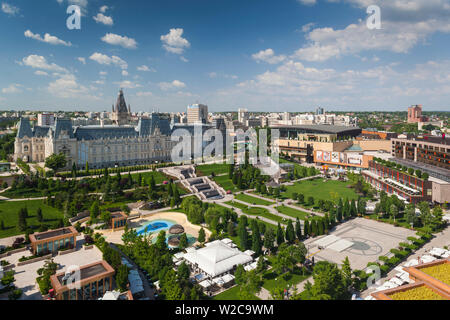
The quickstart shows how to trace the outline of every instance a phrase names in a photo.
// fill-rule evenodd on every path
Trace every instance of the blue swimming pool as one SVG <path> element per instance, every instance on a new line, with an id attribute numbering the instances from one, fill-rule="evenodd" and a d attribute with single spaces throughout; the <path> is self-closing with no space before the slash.
<path id="1" fill-rule="evenodd" d="M 140 235 L 146 235 L 162 231 L 162 230 L 166 231 L 176 223 L 168 220 L 155 220 L 147 223 L 137 229 L 136 230 L 137 234 Z"/>

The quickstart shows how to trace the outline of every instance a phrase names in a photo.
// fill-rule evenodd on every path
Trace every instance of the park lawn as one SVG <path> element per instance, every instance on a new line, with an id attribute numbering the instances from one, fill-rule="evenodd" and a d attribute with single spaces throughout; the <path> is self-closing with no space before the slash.
<path id="1" fill-rule="evenodd" d="M 132 175 L 132 179 L 135 181 L 137 181 L 139 174 L 141 175 L 143 180 L 147 183 L 149 183 L 151 176 L 153 176 L 156 184 L 161 184 L 165 181 L 169 181 L 170 180 L 167 176 L 162 173 L 158 171 L 154 171 L 152 172 L 133 173 Z M 126 173 L 121 173 L 122 177 L 127 176 Z"/>
<path id="2" fill-rule="evenodd" d="M 290 207 L 284 206 L 278 206 L 277 208 L 276 206 L 277 211 L 281 213 L 295 218 L 299 218 L 301 220 L 306 220 L 309 214 L 306 212 L 294 209 Z"/>
<path id="3" fill-rule="evenodd" d="M 11 190 L 11 189 L 6 191 L 1 194 L 1 196 L 12 199 L 34 198 L 38 198 L 44 196 L 43 192 L 35 188 L 21 188 L 23 189 Z M 55 193 L 57 192 L 53 192 L 53 194 Z"/>
<path id="4" fill-rule="evenodd" d="M 238 295 L 239 291 L 239 286 L 235 286 L 213 297 L 213 300 L 240 300 Z M 259 300 L 261 299 L 256 296 L 254 296 L 253 300 Z"/>
<path id="5" fill-rule="evenodd" d="M 229 191 L 234 192 L 238 191 L 238 188 L 234 185 L 232 181 L 228 176 L 229 175 L 225 175 L 223 176 L 217 176 L 213 178 L 214 181 L 226 191 Z"/>
<path id="6" fill-rule="evenodd" d="M 291 186 L 287 186 L 287 191 L 282 194 L 288 198 L 292 198 L 293 193 L 303 194 L 306 202 L 309 196 L 314 198 L 316 203 L 318 199 L 327 200 L 331 200 L 337 202 L 341 198 L 351 200 L 355 199 L 356 201 L 358 198 L 358 194 L 351 188 L 346 187 L 352 183 L 348 182 L 338 181 L 332 180 L 328 180 L 324 182 L 323 179 L 315 179 L 313 180 L 308 180 L 297 182 Z"/>
<path id="7" fill-rule="evenodd" d="M 213 172 L 215 176 L 223 174 L 228 173 L 229 168 L 229 164 L 225 164 L 218 163 L 214 164 L 200 165 L 196 167 L 196 172 L 197 176 L 208 176 L 212 175 Z"/>
<path id="8" fill-rule="evenodd" d="M 286 289 L 290 286 L 294 286 L 310 277 L 310 275 L 303 275 L 300 270 L 297 269 L 293 272 L 288 272 L 280 276 L 274 271 L 270 271 L 270 270 L 263 274 L 263 287 L 269 291 L 273 290 L 279 287 L 280 288 Z"/>
<path id="9" fill-rule="evenodd" d="M 237 202 L 227 201 L 229 202 L 224 202 L 229 205 L 240 209 L 245 213 L 249 215 L 258 216 L 260 216 L 271 220 L 277 222 L 285 224 L 284 223 L 283 218 L 280 217 L 270 213 L 269 211 L 263 208 L 255 207 L 249 207 L 243 204 Z"/>
<path id="10" fill-rule="evenodd" d="M 19 232 L 17 228 L 18 220 L 18 213 L 20 209 L 26 207 L 28 210 L 29 216 L 26 220 L 28 226 L 39 226 L 40 224 L 36 217 L 37 208 L 41 207 L 44 219 L 43 223 L 52 224 L 56 222 L 64 217 L 63 213 L 55 208 L 45 205 L 42 200 L 31 200 L 29 201 L 0 201 L 0 220 L 4 221 L 5 230 L 0 230 L 0 238 L 3 238 L 23 234 L 23 232 Z"/>
<path id="11" fill-rule="evenodd" d="M 241 201 L 242 201 L 246 202 L 250 204 L 257 205 L 269 206 L 274 204 L 274 202 L 272 202 L 255 197 L 250 196 L 242 193 L 243 194 L 239 194 L 235 195 L 235 198 Z"/>

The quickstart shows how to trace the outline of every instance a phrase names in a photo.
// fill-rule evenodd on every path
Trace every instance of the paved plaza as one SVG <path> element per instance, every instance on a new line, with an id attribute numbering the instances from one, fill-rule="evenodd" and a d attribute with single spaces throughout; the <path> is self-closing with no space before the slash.
<path id="1" fill-rule="evenodd" d="M 389 250 L 398 246 L 399 243 L 405 241 L 410 236 L 415 236 L 415 231 L 368 219 L 361 218 L 357 218 L 337 226 L 330 234 L 331 236 L 323 236 L 306 240 L 305 244 L 309 251 L 309 255 L 314 257 L 316 261 L 325 260 L 339 264 L 348 256 L 352 269 L 364 269 L 368 262 L 372 262 L 377 260 L 379 256 L 389 254 Z"/>

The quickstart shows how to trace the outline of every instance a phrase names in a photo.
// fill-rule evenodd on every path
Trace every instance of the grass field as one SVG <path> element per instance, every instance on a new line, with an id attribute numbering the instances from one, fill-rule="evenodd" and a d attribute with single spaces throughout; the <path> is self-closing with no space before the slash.
<path id="1" fill-rule="evenodd" d="M 290 286 L 296 285 L 310 277 L 310 275 L 303 275 L 300 270 L 296 271 L 295 273 L 289 272 L 281 276 L 274 272 L 268 271 L 263 276 L 263 287 L 269 291 L 278 288 L 286 289 Z"/>
<path id="2" fill-rule="evenodd" d="M 209 176 L 214 172 L 215 175 L 218 175 L 228 173 L 229 164 L 208 164 L 206 165 L 200 165 L 196 167 L 196 172 L 197 176 Z"/>
<path id="3" fill-rule="evenodd" d="M 288 198 L 291 198 L 293 193 L 303 194 L 305 198 L 305 202 L 307 201 L 308 197 L 313 196 L 316 202 L 320 199 L 325 200 L 331 200 L 337 202 L 340 198 L 352 200 L 353 199 L 357 200 L 358 196 L 354 190 L 347 187 L 351 183 L 349 182 L 338 181 L 332 180 L 328 180 L 324 182 L 322 179 L 315 179 L 313 180 L 308 180 L 295 183 L 293 186 L 287 186 L 287 191 L 282 195 Z"/>
<path id="4" fill-rule="evenodd" d="M 259 198 L 250 196 L 246 194 L 238 194 L 234 196 L 236 197 L 235 198 L 241 201 L 247 202 L 247 203 L 256 205 L 260 205 L 269 206 L 274 204 L 274 202 L 270 202 Z"/>
<path id="5" fill-rule="evenodd" d="M 238 188 L 233 184 L 232 180 L 228 178 L 228 175 L 224 175 L 226 176 L 217 176 L 213 178 L 214 181 L 226 191 L 238 192 Z"/>
<path id="6" fill-rule="evenodd" d="M 301 220 L 306 220 L 308 215 L 308 213 L 303 211 L 297 210 L 290 207 L 284 206 L 279 206 L 275 208 L 278 210 L 277 211 L 281 213 L 295 218 L 299 218 Z"/>
<path id="7" fill-rule="evenodd" d="M 0 238 L 10 237 L 21 234 L 16 227 L 18 223 L 18 213 L 20 209 L 25 207 L 28 209 L 29 217 L 27 220 L 27 226 L 36 226 L 40 225 L 36 217 L 36 213 L 39 206 L 42 210 L 44 220 L 43 223 L 51 224 L 56 222 L 58 219 L 63 218 L 63 214 L 56 209 L 48 206 L 44 204 L 42 200 L 33 200 L 31 201 L 26 201 L 10 202 L 0 201 L 0 220 L 4 221 L 5 230 L 0 230 Z"/>
<path id="8" fill-rule="evenodd" d="M 213 297 L 213 300 L 240 300 L 238 295 L 239 291 L 239 286 L 235 286 L 230 289 L 219 294 Z M 253 300 L 260 300 L 258 297 L 254 296 Z"/>
<path id="9" fill-rule="evenodd" d="M 262 208 L 254 207 L 250 207 L 250 208 L 243 204 L 236 202 L 229 201 L 224 203 L 234 207 L 241 209 L 245 214 L 263 217 L 271 220 L 277 222 L 284 223 L 282 218 L 271 213 L 267 210 Z"/>
<path id="10" fill-rule="evenodd" d="M 152 172 L 146 172 L 140 173 L 142 177 L 142 179 L 148 183 L 151 180 L 149 180 L 153 175 L 156 184 L 160 184 L 164 182 L 162 181 L 167 181 L 170 179 L 162 173 L 158 171 L 154 171 Z M 139 173 L 135 173 L 131 175 L 134 181 L 135 181 L 138 179 Z M 122 173 L 122 176 L 126 175 L 126 173 Z"/>

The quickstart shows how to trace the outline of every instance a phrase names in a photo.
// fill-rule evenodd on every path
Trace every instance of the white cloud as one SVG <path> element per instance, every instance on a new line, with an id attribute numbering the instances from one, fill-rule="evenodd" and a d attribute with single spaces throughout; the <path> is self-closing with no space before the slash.
<path id="1" fill-rule="evenodd" d="M 128 71 L 124 70 L 122 72 L 122 76 L 128 76 L 129 75 Z"/>
<path id="2" fill-rule="evenodd" d="M 137 47 L 137 43 L 134 39 L 126 37 L 127 36 L 122 36 L 115 34 L 111 33 L 107 33 L 104 37 L 101 38 L 101 40 L 109 44 L 114 45 L 118 45 L 128 49 L 136 49 Z"/>
<path id="3" fill-rule="evenodd" d="M 263 50 L 257 53 L 252 55 L 252 57 L 255 61 L 260 62 L 262 61 L 271 64 L 276 64 L 280 63 L 286 59 L 286 56 L 282 55 L 278 56 L 275 56 L 273 49 L 269 48 L 270 49 Z"/>
<path id="4" fill-rule="evenodd" d="M 68 46 L 68 47 L 72 46 L 71 42 L 67 42 L 60 39 L 47 33 L 43 36 L 45 37 L 43 39 L 40 34 L 35 34 L 29 30 L 26 30 L 24 33 L 25 37 L 34 39 L 43 42 L 48 43 L 54 45 L 61 45 Z"/>
<path id="5" fill-rule="evenodd" d="M 216 78 L 217 77 L 217 73 L 216 72 L 212 72 L 207 75 L 211 78 Z"/>
<path id="6" fill-rule="evenodd" d="M 36 70 L 34 74 L 36 75 L 43 76 L 47 76 L 50 75 L 46 72 L 40 70 Z"/>
<path id="7" fill-rule="evenodd" d="M 47 89 L 49 93 L 56 97 L 65 99 L 72 98 L 78 98 L 82 95 L 89 98 L 95 99 L 95 96 L 90 95 L 88 88 L 78 83 L 76 77 L 72 74 L 65 74 L 60 76 L 60 78 L 50 83 L 49 84 Z"/>
<path id="8" fill-rule="evenodd" d="M 189 41 L 182 37 L 184 30 L 181 28 L 172 28 L 174 29 L 170 29 L 169 33 L 165 35 L 162 35 L 160 39 L 163 43 L 163 46 L 166 51 L 176 54 L 183 54 L 184 50 L 190 47 L 190 45 Z"/>
<path id="9" fill-rule="evenodd" d="M 104 13 L 110 8 L 106 5 L 105 5 L 101 7 L 100 7 L 99 11 L 102 13 Z"/>
<path id="10" fill-rule="evenodd" d="M 175 80 L 171 82 L 163 82 L 159 83 L 159 86 L 161 90 L 165 91 L 174 89 L 178 89 L 185 88 L 186 86 L 186 84 L 178 80 Z"/>
<path id="11" fill-rule="evenodd" d="M 105 16 L 104 14 L 100 13 L 97 14 L 97 15 L 92 18 L 98 23 L 101 23 L 105 25 L 112 26 L 114 23 L 113 18 L 109 16 Z"/>
<path id="12" fill-rule="evenodd" d="M 2 89 L 2 93 L 7 94 L 13 94 L 22 92 L 23 91 L 19 88 L 23 86 L 19 84 L 11 84 L 9 87 L 5 88 Z"/>
<path id="13" fill-rule="evenodd" d="M 311 6 L 316 4 L 317 2 L 317 0 L 296 0 L 299 2 L 304 5 L 306 5 Z"/>
<path id="14" fill-rule="evenodd" d="M 50 71 L 68 73 L 67 69 L 66 69 L 55 64 L 54 63 L 50 64 L 47 61 L 45 57 L 36 55 L 31 55 L 22 59 L 22 62 L 19 62 L 19 64 L 31 67 L 36 69 L 40 69 Z"/>
<path id="15" fill-rule="evenodd" d="M 86 63 L 86 59 L 83 57 L 78 57 L 77 60 L 83 64 L 85 65 Z"/>
<path id="16" fill-rule="evenodd" d="M 146 97 L 153 96 L 152 92 L 138 92 L 137 91 L 136 96 L 141 97 Z"/>
<path id="17" fill-rule="evenodd" d="M 143 72 L 155 72 L 157 71 L 153 68 L 149 68 L 147 65 L 143 65 L 138 67 L 137 66 L 137 70 Z"/>
<path id="18" fill-rule="evenodd" d="M 182 57 L 181 55 L 180 60 L 186 63 L 190 61 L 189 60 L 183 56 Z"/>
<path id="19" fill-rule="evenodd" d="M 371 4 L 378 4 L 382 9 L 382 27 L 379 31 L 367 29 L 366 22 L 361 20 L 342 29 L 324 28 L 317 28 L 310 31 L 305 36 L 309 43 L 295 53 L 294 57 L 306 61 L 325 61 L 331 58 L 338 58 L 345 55 L 357 54 L 368 50 L 389 51 L 397 53 L 407 53 L 419 43 L 425 41 L 432 34 L 438 32 L 450 33 L 450 22 L 447 18 L 450 14 L 450 4 L 445 0 L 361 0 L 341 0 L 364 10 Z"/>
<path id="20" fill-rule="evenodd" d="M 128 66 L 127 62 L 121 59 L 120 57 L 116 56 L 112 56 L 110 57 L 104 54 L 96 52 L 97 53 L 92 54 L 89 59 L 95 61 L 100 64 L 105 65 L 113 65 L 118 66 L 122 69 L 124 69 L 124 70 L 128 68 Z"/>
<path id="21" fill-rule="evenodd" d="M 17 15 L 20 11 L 20 9 L 19 8 L 9 4 L 5 2 L 3 2 L 1 6 L 2 11 L 6 14 L 12 16 L 13 16 Z"/>
<path id="22" fill-rule="evenodd" d="M 99 74 L 102 76 L 106 76 L 108 73 L 104 71 L 100 71 Z"/>
<path id="23" fill-rule="evenodd" d="M 143 86 L 138 83 L 127 80 L 124 81 L 120 82 L 115 82 L 119 87 L 128 89 L 132 89 L 141 87 Z"/>

